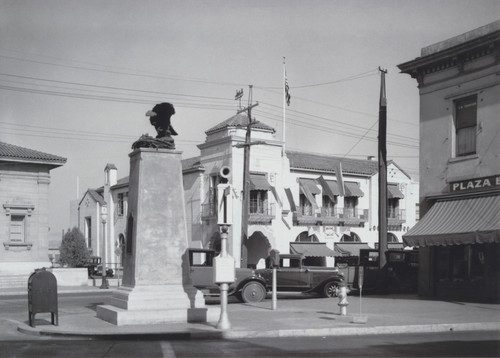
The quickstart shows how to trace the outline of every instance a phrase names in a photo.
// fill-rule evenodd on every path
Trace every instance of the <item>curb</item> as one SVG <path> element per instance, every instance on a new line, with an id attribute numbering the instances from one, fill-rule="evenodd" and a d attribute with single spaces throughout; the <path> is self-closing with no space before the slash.
<path id="1" fill-rule="evenodd" d="M 394 334 L 417 333 L 437 333 L 448 332 L 483 331 L 500 330 L 500 323 L 479 323 L 437 324 L 418 325 L 396 326 L 352 327 L 339 327 L 333 328 L 280 330 L 260 332 L 256 331 L 251 332 L 247 331 L 230 331 L 224 332 L 223 337 L 228 339 L 249 338 L 279 337 L 320 336 L 356 336 L 373 335 Z"/>
<path id="2" fill-rule="evenodd" d="M 24 324 L 19 324 L 17 330 L 22 333 L 29 335 L 42 336 L 67 337 L 90 339 L 135 339 L 152 340 L 173 339 L 177 340 L 202 339 L 231 339 L 254 338 L 269 338 L 319 336 L 358 336 L 392 334 L 419 333 L 463 332 L 470 331 L 500 331 L 500 323 L 484 323 L 479 322 L 475 323 L 435 324 L 398 326 L 350 327 L 295 329 L 260 331 L 232 330 L 195 331 L 190 330 L 171 332 L 130 332 L 96 333 L 90 332 L 58 331 L 52 331 L 40 330 L 27 326 Z"/>

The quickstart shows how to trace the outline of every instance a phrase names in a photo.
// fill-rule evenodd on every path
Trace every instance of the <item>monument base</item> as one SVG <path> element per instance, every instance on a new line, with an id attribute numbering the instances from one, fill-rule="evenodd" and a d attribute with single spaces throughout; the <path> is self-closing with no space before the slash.
<path id="1" fill-rule="evenodd" d="M 205 322 L 217 322 L 220 315 L 220 307 L 206 307 L 202 292 L 191 286 L 184 286 L 180 284 L 176 285 L 169 284 L 167 285 L 159 285 L 128 287 L 120 287 L 112 294 L 110 305 L 105 305 L 97 306 L 97 317 L 103 320 L 116 325 L 149 324 L 167 323 L 180 322 L 184 323 Z"/>

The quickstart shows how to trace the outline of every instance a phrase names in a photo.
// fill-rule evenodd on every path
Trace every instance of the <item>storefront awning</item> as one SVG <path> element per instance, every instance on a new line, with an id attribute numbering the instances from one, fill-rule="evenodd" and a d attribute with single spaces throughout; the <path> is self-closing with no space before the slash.
<path id="1" fill-rule="evenodd" d="M 369 245 L 366 243 L 335 243 L 334 246 L 334 250 L 343 256 L 359 256 L 359 253 L 361 249 L 370 249 Z"/>
<path id="2" fill-rule="evenodd" d="M 364 195 L 363 191 L 360 188 L 358 183 L 352 182 L 346 182 L 344 183 L 345 195 L 347 197 L 363 197 Z"/>
<path id="3" fill-rule="evenodd" d="M 290 252 L 294 254 L 302 254 L 307 257 L 329 257 L 340 256 L 340 254 L 332 250 L 326 246 L 326 243 L 301 243 L 295 242 L 297 243 L 290 243 Z"/>
<path id="4" fill-rule="evenodd" d="M 397 185 L 393 184 L 389 184 L 388 186 L 387 184 L 387 198 L 390 199 L 402 199 L 404 198 L 404 194 L 399 190 Z"/>
<path id="5" fill-rule="evenodd" d="M 250 190 L 267 190 L 265 191 L 271 190 L 271 186 L 264 175 L 254 174 L 250 173 Z"/>
<path id="6" fill-rule="evenodd" d="M 453 200 L 444 200 L 436 202 L 432 207 L 418 223 L 403 236 L 403 240 L 406 246 L 430 246 L 443 245 L 441 246 L 500 242 L 500 196 L 489 196 L 457 199 Z"/>

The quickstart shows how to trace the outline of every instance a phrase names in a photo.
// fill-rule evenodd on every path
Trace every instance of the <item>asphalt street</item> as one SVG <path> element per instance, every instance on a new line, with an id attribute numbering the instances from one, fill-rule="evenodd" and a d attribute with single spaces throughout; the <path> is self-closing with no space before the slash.
<path id="1" fill-rule="evenodd" d="M 151 340 L 147 339 L 127 340 L 83 340 L 52 338 L 41 340 L 26 339 L 22 340 L 4 340 L 0 342 L 0 358 L 68 358 L 96 358 L 100 357 L 113 358 L 166 358 L 195 358 L 235 357 L 242 358 L 290 357 L 498 357 L 500 353 L 499 332 L 483 331 L 485 332 L 448 332 L 436 334 L 425 333 L 421 334 L 386 335 L 343 337 L 328 337 L 255 338 L 234 340 Z"/>

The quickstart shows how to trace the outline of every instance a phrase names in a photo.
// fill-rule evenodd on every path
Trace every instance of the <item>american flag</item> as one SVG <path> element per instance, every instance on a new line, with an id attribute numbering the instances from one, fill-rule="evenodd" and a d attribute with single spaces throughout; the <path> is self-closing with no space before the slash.
<path id="1" fill-rule="evenodd" d="M 288 81 L 286 75 L 286 70 L 285 73 L 285 94 L 287 105 L 290 106 L 290 102 L 291 96 L 289 92 L 289 88 Z"/>

